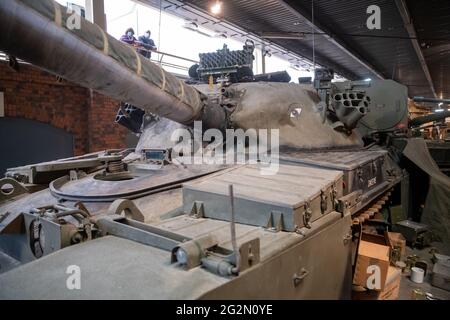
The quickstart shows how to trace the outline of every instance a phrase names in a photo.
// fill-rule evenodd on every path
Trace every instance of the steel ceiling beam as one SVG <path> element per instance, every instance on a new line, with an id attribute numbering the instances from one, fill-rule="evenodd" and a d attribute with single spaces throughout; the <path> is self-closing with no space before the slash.
<path id="1" fill-rule="evenodd" d="M 288 49 L 283 46 L 272 41 L 268 38 L 263 40 L 257 32 L 250 31 L 227 20 L 213 16 L 206 10 L 193 4 L 189 1 L 183 0 L 161 0 L 163 4 L 162 10 L 165 10 L 171 7 L 182 8 L 184 9 L 185 13 L 189 13 L 189 17 L 179 11 L 166 11 L 168 12 L 175 15 L 180 18 L 184 19 L 188 18 L 192 18 L 192 16 L 199 17 L 208 21 L 208 25 L 203 27 L 207 28 L 211 25 L 221 27 L 238 35 L 243 41 L 245 36 L 256 42 L 261 44 L 264 42 L 268 46 L 272 47 L 282 52 L 286 52 L 290 55 L 295 55 L 295 58 L 305 58 L 300 54 Z M 131 0 L 137 3 L 154 8 L 159 8 L 159 0 Z"/>
<path id="2" fill-rule="evenodd" d="M 279 0 L 277 1 L 300 19 L 305 21 L 306 24 L 315 29 L 317 33 L 322 33 L 326 35 L 321 35 L 331 43 L 350 56 L 356 61 L 367 69 L 376 76 L 381 79 L 386 79 L 381 73 L 377 71 L 375 67 L 368 63 L 340 39 L 332 36 L 333 33 L 327 28 L 317 21 L 312 22 L 312 18 L 311 13 L 304 8 L 296 4 L 291 6 L 291 1 Z"/>
<path id="3" fill-rule="evenodd" d="M 411 42 L 419 60 L 424 73 L 426 77 L 434 97 L 437 97 L 432 78 L 430 73 L 425 59 L 417 39 L 417 35 L 408 9 L 406 4 L 404 0 L 394 0 L 397 6 L 405 27 L 411 39 Z"/>
<path id="4" fill-rule="evenodd" d="M 261 32 L 260 34 L 261 38 L 268 39 L 303 39 L 305 38 L 305 34 L 300 32 Z"/>

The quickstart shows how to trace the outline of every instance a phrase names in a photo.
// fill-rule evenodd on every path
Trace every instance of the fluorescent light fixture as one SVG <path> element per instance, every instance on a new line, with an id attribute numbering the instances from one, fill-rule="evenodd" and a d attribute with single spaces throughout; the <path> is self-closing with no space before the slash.
<path id="1" fill-rule="evenodd" d="M 216 1 L 211 7 L 211 9 L 210 9 L 212 14 L 216 15 L 220 13 L 222 9 L 222 5 L 220 1 Z"/>
<path id="2" fill-rule="evenodd" d="M 435 112 L 442 112 L 445 110 L 443 109 L 435 109 Z"/>
<path id="3" fill-rule="evenodd" d="M 216 31 L 214 35 L 215 38 L 226 38 L 224 39 L 228 38 L 228 36 L 227 32 L 224 32 Z"/>
<path id="4" fill-rule="evenodd" d="M 185 24 L 182 26 L 187 29 L 198 33 L 208 37 L 213 37 L 217 34 L 210 31 L 209 30 L 199 26 L 196 21 L 185 21 Z"/>
<path id="5" fill-rule="evenodd" d="M 372 79 L 371 78 L 367 78 L 363 81 L 371 81 Z"/>

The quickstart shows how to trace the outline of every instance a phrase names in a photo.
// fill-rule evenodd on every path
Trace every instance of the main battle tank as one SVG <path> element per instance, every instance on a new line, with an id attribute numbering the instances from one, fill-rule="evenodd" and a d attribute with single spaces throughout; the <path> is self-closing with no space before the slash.
<path id="1" fill-rule="evenodd" d="M 194 77 L 189 85 L 137 54 L 134 49 L 114 39 L 97 26 L 82 19 L 79 28 L 70 28 L 66 9 L 52 1 L 7 0 L 0 2 L 1 50 L 75 83 L 122 101 L 116 120 L 141 136 L 135 149 L 106 151 L 73 158 L 9 169 L 1 183 L 3 191 L 0 200 L 0 246 L 4 273 L 0 275 L 0 298 L 89 298 L 152 299 L 349 298 L 351 293 L 354 238 L 353 226 L 375 214 L 388 200 L 393 190 L 405 176 L 397 158 L 388 153 L 385 142 L 407 127 L 407 89 L 391 80 L 366 82 L 362 81 L 334 83 L 331 70 L 318 69 L 314 85 L 258 81 L 276 79 L 269 75 L 256 77 L 249 71 L 253 44 L 247 42 L 242 51 L 221 50 L 201 56 L 200 65 L 193 68 Z M 81 271 L 81 290 L 68 290 L 66 274 L 75 267 Z M 42 33 L 46 35 L 46 42 L 40 41 Z M 32 192 L 37 186 L 44 190 Z"/>

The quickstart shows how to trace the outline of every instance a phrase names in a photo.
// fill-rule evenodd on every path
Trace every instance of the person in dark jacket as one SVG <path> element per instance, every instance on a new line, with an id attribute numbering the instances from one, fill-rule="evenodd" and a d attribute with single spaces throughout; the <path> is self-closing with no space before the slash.
<path id="1" fill-rule="evenodd" d="M 146 31 L 144 35 L 143 35 L 138 38 L 138 42 L 142 49 L 138 49 L 138 52 L 145 57 L 149 59 L 151 58 L 151 51 L 157 49 L 154 42 L 151 38 L 151 31 L 149 30 L 147 31 Z"/>
<path id="2" fill-rule="evenodd" d="M 125 33 L 125 34 L 121 36 L 120 41 L 124 42 L 131 45 L 135 45 L 137 44 L 137 40 L 134 36 L 135 32 L 134 32 L 133 28 L 128 28 Z"/>

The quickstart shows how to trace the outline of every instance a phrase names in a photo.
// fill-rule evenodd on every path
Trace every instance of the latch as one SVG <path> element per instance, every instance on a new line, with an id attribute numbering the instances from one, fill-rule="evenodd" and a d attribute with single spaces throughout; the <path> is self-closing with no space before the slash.
<path id="1" fill-rule="evenodd" d="M 331 188 L 330 194 L 331 196 L 331 200 L 333 207 L 333 208 L 335 211 L 337 207 L 339 203 L 339 202 L 337 198 L 337 189 L 335 184 L 333 184 Z"/>
<path id="2" fill-rule="evenodd" d="M 328 200 L 328 196 L 326 195 L 325 191 L 321 190 L 321 195 L 320 193 L 321 201 L 321 212 L 323 215 L 326 211 L 328 207 L 327 200 Z"/>
<path id="3" fill-rule="evenodd" d="M 239 268 L 240 272 L 244 271 L 259 263 L 260 261 L 260 240 L 259 238 L 255 238 L 240 245 L 239 249 L 240 257 L 240 266 Z"/>
<path id="4" fill-rule="evenodd" d="M 362 192 L 361 190 L 357 190 L 339 199 L 336 208 L 337 211 L 342 213 L 342 217 L 347 215 L 352 214 L 358 209 L 361 202 L 361 198 Z"/>
<path id="5" fill-rule="evenodd" d="M 359 168 L 357 168 L 356 172 L 359 182 L 362 183 L 364 182 L 363 174 L 363 170 L 360 166 Z"/>
<path id="6" fill-rule="evenodd" d="M 377 174 L 378 169 L 377 166 L 376 161 L 375 161 L 373 162 L 372 163 L 372 170 L 373 176 L 376 176 Z"/>
<path id="7" fill-rule="evenodd" d="M 303 215 L 303 222 L 305 227 L 309 229 L 311 228 L 311 225 L 309 223 L 311 219 L 312 215 L 312 211 L 310 207 L 310 203 L 309 202 L 305 202 L 304 209 L 305 209 Z"/>

